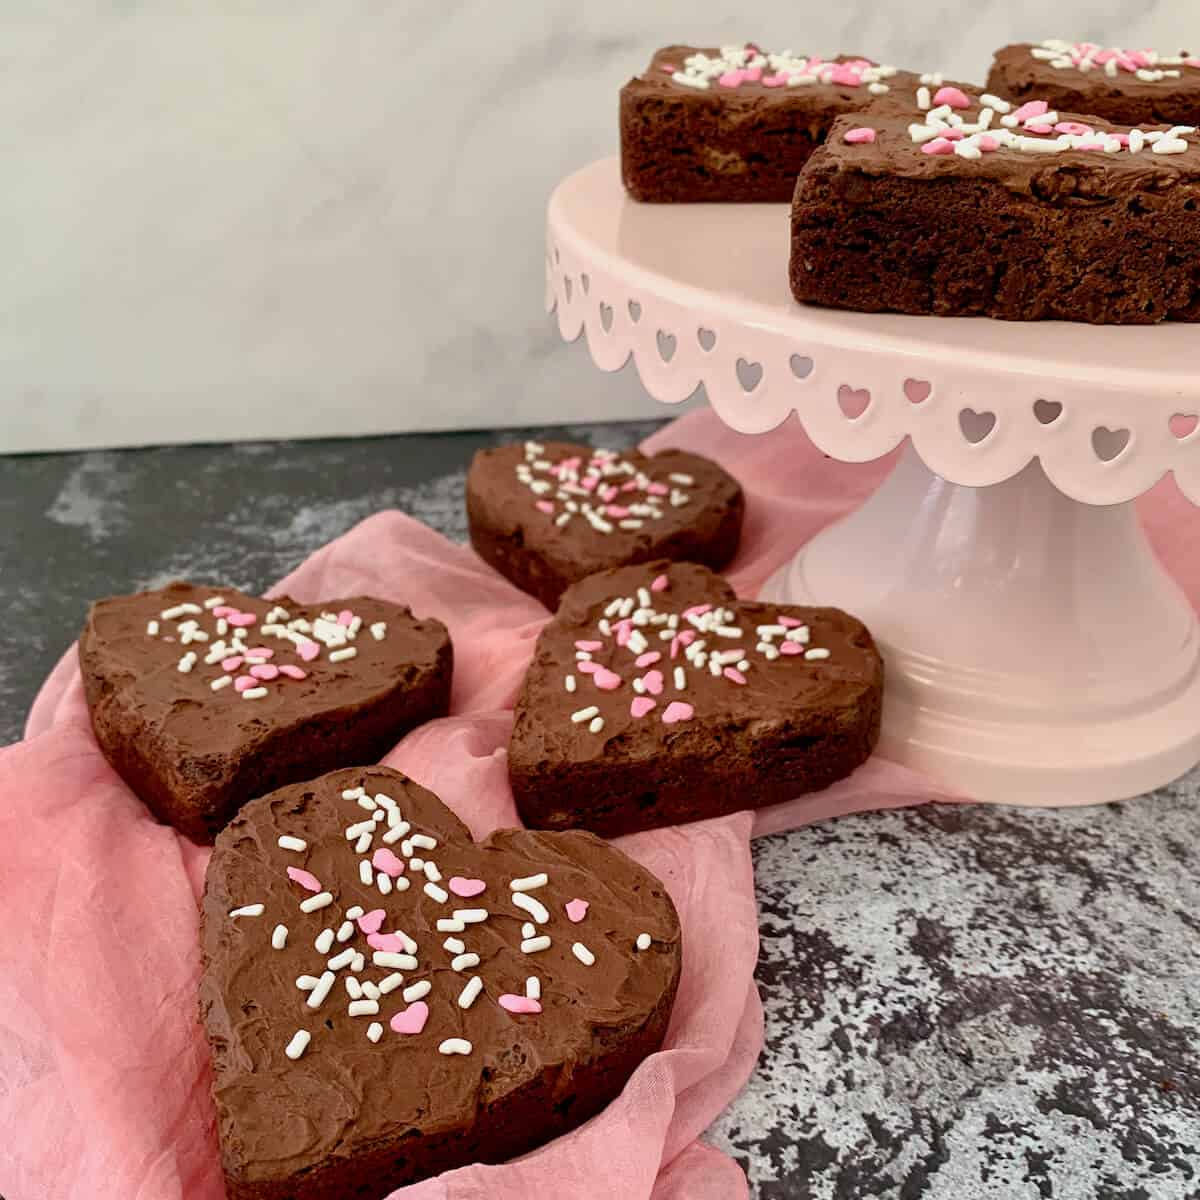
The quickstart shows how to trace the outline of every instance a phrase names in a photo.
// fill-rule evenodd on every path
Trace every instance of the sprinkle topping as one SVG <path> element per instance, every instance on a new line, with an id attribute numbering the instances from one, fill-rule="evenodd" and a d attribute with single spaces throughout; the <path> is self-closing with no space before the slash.
<path id="1" fill-rule="evenodd" d="M 1062 70 L 1076 70 L 1082 73 L 1101 71 L 1110 78 L 1116 78 L 1123 73 L 1132 75 L 1140 81 L 1154 83 L 1179 79 L 1183 73 L 1182 68 L 1200 69 L 1200 57 L 1185 52 L 1175 55 L 1163 55 L 1151 49 L 1126 49 L 1118 47 L 1105 47 L 1089 42 L 1070 42 L 1058 39 L 1047 39 L 1032 48 L 1030 53 L 1034 59 L 1048 63 L 1051 67 Z"/>
<path id="2" fill-rule="evenodd" d="M 876 96 L 888 90 L 886 82 L 898 72 L 894 67 L 876 64 L 864 59 L 854 59 L 843 62 L 828 61 L 818 56 L 799 56 L 788 50 L 777 53 L 763 51 L 753 44 L 723 46 L 715 57 L 699 52 L 686 57 L 681 69 L 670 63 L 663 68 L 673 84 L 703 90 L 716 86 L 725 89 L 737 89 L 749 83 L 767 88 L 807 86 L 819 84 L 855 88 L 867 86 Z"/>

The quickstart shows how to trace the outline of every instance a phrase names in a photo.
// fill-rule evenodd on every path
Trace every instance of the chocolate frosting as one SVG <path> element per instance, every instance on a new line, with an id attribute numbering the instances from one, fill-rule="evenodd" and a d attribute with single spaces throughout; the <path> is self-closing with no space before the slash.
<path id="1" fill-rule="evenodd" d="M 224 1168 L 233 1191 L 257 1181 L 280 1181 L 280 1195 L 309 1195 L 298 1185 L 315 1175 L 336 1196 L 338 1171 L 353 1171 L 355 1160 L 403 1163 L 405 1156 L 381 1152 L 407 1146 L 409 1166 L 381 1168 L 367 1194 L 381 1196 L 410 1177 L 424 1141 L 469 1136 L 473 1128 L 504 1123 L 506 1109 L 533 1079 L 550 1079 L 559 1100 L 566 1100 L 610 1050 L 656 1021 L 660 1040 L 680 973 L 680 928 L 675 910 L 661 883 L 620 851 L 590 835 L 501 830 L 476 845 L 466 827 L 435 796 L 396 771 L 381 767 L 342 770 L 250 802 L 219 836 L 207 873 L 203 903 L 201 1012 L 213 1053 L 215 1101 Z M 313 940 L 326 928 L 336 931 L 355 906 L 386 911 L 380 932 L 402 931 L 417 943 L 418 969 L 403 971 L 403 987 L 428 979 L 428 1022 L 416 1035 L 392 1031 L 389 1019 L 408 1007 L 399 988 L 380 998 L 378 1015 L 348 1016 L 347 966 L 317 1012 L 294 982 L 302 975 L 320 976 L 328 958 L 349 947 L 367 956 L 359 981 L 383 981 L 395 968 L 374 966 L 362 931 L 318 954 Z M 486 883 L 483 893 L 440 903 L 422 892 L 423 875 L 408 864 L 409 890 L 386 895 L 359 880 L 359 857 L 344 830 L 372 816 L 342 791 L 359 787 L 391 797 L 413 830 L 436 839 L 437 847 L 412 852 L 438 867 L 443 889 L 454 876 Z M 543 872 L 549 882 L 527 893 L 550 912 L 537 931 L 551 937 L 550 949 L 522 953 L 522 925 L 534 918 L 514 904 L 508 883 Z M 334 897 L 331 905 L 305 915 L 298 904 L 312 893 L 286 876 L 287 867 L 304 868 Z M 496 1003 L 501 995 L 525 996 L 527 977 L 539 977 L 541 1013 L 513 1014 Z M 438 932 L 435 923 L 461 909 L 481 909 L 489 916 L 459 933 Z M 458 936 L 481 963 L 455 971 L 444 939 Z M 527 1114 L 527 1139 L 557 1120 L 548 1108 Z M 456 1000 L 472 975 L 481 977 L 484 990 L 465 1011 Z M 284 1051 L 297 1029 L 312 1033 L 306 1052 L 293 1062 Z M 451 1037 L 469 1041 L 469 1054 L 442 1054 L 438 1046 Z M 581 922 L 569 921 L 564 907 L 576 898 L 590 906 Z M 263 915 L 230 918 L 232 909 L 263 903 Z M 279 848 L 281 834 L 304 839 L 303 852 Z M 276 924 L 288 927 L 285 949 L 271 948 Z M 578 940 L 596 956 L 587 966 L 571 950 Z M 384 1025 L 377 1045 L 366 1037 L 372 1021 Z M 649 933 L 650 947 L 637 951 L 634 940 Z M 402 841 L 391 847 L 403 859 Z"/>
<path id="2" fill-rule="evenodd" d="M 263 600 L 235 590 L 177 582 L 157 590 L 97 601 L 90 610 L 79 644 L 80 662 L 94 729 L 105 754 L 147 804 L 194 836 L 212 822 L 219 827 L 231 809 L 254 792 L 307 774 L 331 752 L 337 761 L 376 757 L 369 752 L 382 737 L 381 752 L 412 722 L 445 712 L 452 655 L 448 633 L 440 621 L 416 619 L 409 609 L 364 595 L 305 606 L 286 596 Z M 247 673 L 253 665 L 245 661 L 230 670 L 203 660 L 219 639 L 216 615 L 203 605 L 214 596 L 256 620 L 243 628 L 247 648 L 268 647 L 270 666 L 303 670 L 302 680 L 281 675 L 261 682 L 268 694 L 246 701 L 233 683 L 215 692 L 213 680 Z M 291 619 L 316 620 L 322 612 L 350 611 L 361 620 L 352 658 L 335 661 L 324 644 L 315 658 L 303 658 L 295 641 L 260 631 L 269 612 L 281 606 Z M 183 643 L 180 625 L 191 619 L 209 640 Z M 190 604 L 202 610 L 166 620 L 162 612 Z M 197 810 L 196 824 L 180 821 L 180 807 Z M 185 673 L 178 666 L 187 653 L 196 654 L 195 666 Z M 369 631 L 379 621 L 387 626 L 380 640 Z M 370 735 L 364 744 L 358 733 L 364 728 Z M 254 764 L 270 764 L 264 776 Z M 146 632 L 156 620 L 158 635 Z"/>

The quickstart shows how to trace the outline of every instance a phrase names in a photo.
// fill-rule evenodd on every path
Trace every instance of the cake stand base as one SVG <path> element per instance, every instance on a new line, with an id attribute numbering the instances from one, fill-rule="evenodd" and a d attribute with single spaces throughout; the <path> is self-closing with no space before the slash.
<path id="1" fill-rule="evenodd" d="M 952 484 L 930 472 L 910 447 L 878 491 L 856 511 L 818 536 L 764 586 L 763 597 L 780 603 L 837 604 L 865 620 L 879 640 L 888 671 L 881 753 L 976 799 L 1014 804 L 1086 804 L 1128 798 L 1169 782 L 1200 761 L 1200 632 L 1193 609 L 1156 560 L 1131 503 L 1101 507 L 1075 502 L 1055 488 L 1035 461 L 1006 481 L 983 489 Z"/>

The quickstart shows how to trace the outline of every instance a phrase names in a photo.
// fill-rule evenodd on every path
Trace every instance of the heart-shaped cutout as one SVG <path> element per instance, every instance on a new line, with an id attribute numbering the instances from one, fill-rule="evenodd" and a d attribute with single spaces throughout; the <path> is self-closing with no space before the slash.
<path id="1" fill-rule="evenodd" d="M 981 443 L 992 431 L 996 423 L 996 415 L 990 411 L 980 412 L 970 408 L 965 408 L 959 412 L 959 421 L 960 429 L 965 439 L 972 444 Z"/>
<path id="2" fill-rule="evenodd" d="M 78 646 L 83 682 L 96 739 L 108 760 L 157 817 L 199 842 L 209 842 L 245 801 L 277 785 L 352 761 L 372 761 L 386 753 L 405 732 L 448 711 L 452 664 L 450 637 L 440 621 L 415 619 L 409 609 L 366 596 L 304 605 L 286 596 L 267 599 L 180 582 L 155 591 L 97 601 L 91 608 Z M 272 679 L 255 667 L 274 667 Z"/>
<path id="3" fill-rule="evenodd" d="M 814 360 L 810 357 L 798 354 L 792 354 L 789 360 L 790 369 L 797 380 L 805 380 L 810 376 L 814 368 Z"/>
<path id="4" fill-rule="evenodd" d="M 382 1196 L 418 1178 L 474 1161 L 494 1162 L 521 1154 L 590 1118 L 617 1094 L 638 1063 L 662 1045 L 681 965 L 678 916 L 660 881 L 617 849 L 587 835 L 501 830 L 480 843 L 437 798 L 399 773 L 383 767 L 345 770 L 250 801 L 219 837 L 207 871 L 203 905 L 201 1011 L 213 1058 L 217 1125 L 229 1195 L 270 1187 L 272 1196 Z M 408 860 L 408 877 L 430 876 L 424 886 L 396 892 L 360 878 L 360 863 L 386 840 Z M 405 950 L 375 950 L 354 928 L 355 919 L 383 907 L 383 927 Z M 455 902 L 436 877 L 484 879 L 488 901 Z M 314 898 L 287 879 L 286 867 L 301 865 L 322 881 L 325 891 Z M 564 907 L 583 898 L 590 907 L 580 922 L 568 920 Z"/>
<path id="5" fill-rule="evenodd" d="M 634 452 L 619 453 L 567 442 L 526 442 L 476 453 L 467 478 L 467 508 L 471 542 L 480 556 L 517 585 L 553 610 L 566 586 L 599 570 L 665 556 L 721 567 L 733 557 L 740 535 L 745 500 L 739 484 L 712 460 L 672 449 L 650 456 Z"/>
<path id="6" fill-rule="evenodd" d="M 1182 440 L 1190 436 L 1200 423 L 1200 416 L 1193 414 L 1176 413 L 1169 418 L 1168 425 L 1170 431 L 1175 438 Z"/>
<path id="7" fill-rule="evenodd" d="M 918 405 L 924 402 L 931 394 L 932 386 L 928 381 L 909 378 L 903 382 L 903 391 L 906 398 L 914 405 Z"/>
<path id="8" fill-rule="evenodd" d="M 711 351 L 715 346 L 717 340 L 715 331 L 701 327 L 697 331 L 697 337 L 698 343 L 703 350 L 707 352 Z"/>
<path id="9" fill-rule="evenodd" d="M 1034 401 L 1033 409 L 1036 421 L 1044 425 L 1049 425 L 1055 422 L 1063 412 L 1063 406 L 1061 402 L 1047 400 L 1042 397 Z"/>
<path id="10" fill-rule="evenodd" d="M 761 363 L 749 361 L 743 358 L 739 358 L 735 365 L 736 376 L 743 390 L 748 394 L 754 391 L 761 381 L 763 374 L 763 367 Z"/>
<path id="11" fill-rule="evenodd" d="M 837 400 L 839 408 L 848 419 L 855 420 L 862 416 L 870 405 L 871 397 L 869 390 L 864 388 L 856 389 L 848 385 L 844 384 L 839 386 Z"/>
<path id="12" fill-rule="evenodd" d="M 642 306 L 638 301 L 630 299 L 627 304 L 628 313 L 632 322 L 636 324 L 640 319 L 642 311 Z"/>
<path id="13" fill-rule="evenodd" d="M 518 698 L 508 760 L 511 785 L 522 819 L 533 828 L 585 827 L 606 836 L 709 817 L 752 806 L 766 805 L 825 786 L 849 773 L 867 757 L 878 737 L 883 663 L 863 624 L 839 610 L 738 601 L 727 581 L 696 564 L 660 562 L 602 572 L 575 585 L 565 594 L 556 617 L 543 629 Z M 617 688 L 598 688 L 586 667 L 600 665 L 619 679 Z"/>
<path id="14" fill-rule="evenodd" d="M 1130 440 L 1130 430 L 1126 428 L 1112 429 L 1105 426 L 1099 426 L 1094 429 L 1091 436 L 1092 446 L 1097 458 L 1106 463 L 1115 460 L 1124 451 Z"/>
<path id="15" fill-rule="evenodd" d="M 673 357 L 676 349 L 677 341 L 676 336 L 661 330 L 657 334 L 657 344 L 659 354 L 663 361 L 669 363 Z"/>
<path id="16" fill-rule="evenodd" d="M 611 331 L 613 316 L 613 310 L 611 306 L 601 301 L 599 308 L 599 312 L 602 328 L 606 333 Z"/>

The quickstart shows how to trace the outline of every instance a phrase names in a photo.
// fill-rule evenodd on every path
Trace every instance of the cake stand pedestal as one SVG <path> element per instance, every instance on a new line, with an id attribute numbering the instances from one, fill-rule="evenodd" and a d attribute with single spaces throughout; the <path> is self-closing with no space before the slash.
<path id="1" fill-rule="evenodd" d="M 742 433 L 766 432 L 795 413 L 816 446 L 839 461 L 870 461 L 909 441 L 892 474 L 860 508 L 813 539 L 764 588 L 763 596 L 783 602 L 836 604 L 865 619 L 879 640 L 888 670 L 881 752 L 977 799 L 1023 804 L 1091 803 L 1129 797 L 1168 782 L 1200 760 L 1200 632 L 1194 611 L 1151 552 L 1131 502 L 1170 470 L 1190 501 L 1200 503 L 1200 388 L 1193 326 L 1115 327 L 849 313 L 797 306 L 787 288 L 788 216 L 786 205 L 643 205 L 625 197 L 616 160 L 602 160 L 565 179 L 549 202 L 546 303 L 569 341 L 584 333 L 597 366 L 614 371 L 632 357 L 647 391 L 663 402 L 682 402 L 702 384 L 721 419 Z"/>

